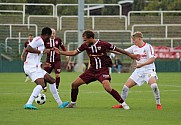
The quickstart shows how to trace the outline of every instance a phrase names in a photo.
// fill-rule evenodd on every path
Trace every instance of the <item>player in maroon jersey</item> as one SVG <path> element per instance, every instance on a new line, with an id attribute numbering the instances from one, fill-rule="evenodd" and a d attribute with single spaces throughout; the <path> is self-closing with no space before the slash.
<path id="1" fill-rule="evenodd" d="M 29 40 L 25 41 L 24 46 L 24 48 L 21 55 L 21 60 L 23 61 L 27 60 L 23 57 L 27 57 L 24 55 L 27 54 L 26 51 L 26 49 L 25 49 L 33 39 L 33 35 L 31 34 L 32 33 L 28 34 L 28 39 Z M 25 82 L 26 82 L 30 79 L 28 75 L 26 74 L 25 73 L 26 77 Z"/>
<path id="2" fill-rule="evenodd" d="M 50 74 L 54 68 L 54 70 L 56 78 L 56 88 L 58 89 L 60 82 L 60 77 L 61 65 L 61 61 L 60 54 L 55 53 L 54 49 L 53 51 L 52 49 L 49 54 L 48 52 L 47 55 L 46 62 L 51 64 L 51 67 L 46 67 L 44 68 L 46 72 L 47 71 Z M 50 29 L 52 30 L 52 34 L 49 42 L 45 43 L 45 47 L 48 49 L 51 49 L 55 47 L 59 49 L 61 47 L 62 50 L 65 51 L 66 51 L 66 49 L 61 39 L 62 38 L 60 38 L 56 36 L 56 32 L 55 29 Z M 66 60 L 68 61 L 69 57 L 70 56 L 66 56 Z"/>
<path id="3" fill-rule="evenodd" d="M 76 107 L 76 103 L 78 92 L 78 87 L 84 84 L 89 84 L 89 83 L 97 80 L 102 83 L 103 86 L 105 90 L 113 96 L 116 100 L 122 104 L 124 109 L 129 109 L 129 107 L 124 101 L 116 90 L 115 90 L 110 86 L 110 82 L 111 78 L 109 74 L 109 67 L 113 66 L 112 65 L 112 62 L 110 58 L 107 54 L 107 52 L 114 51 L 116 51 L 124 54 L 134 59 L 138 59 L 139 57 L 139 55 L 130 54 L 122 49 L 118 48 L 115 46 L 107 42 L 99 40 L 94 39 L 94 34 L 93 32 L 88 30 L 89 31 L 85 31 L 82 35 L 84 42 L 77 50 L 70 51 L 64 52 L 66 51 L 60 51 L 59 53 L 63 55 L 72 56 L 74 56 L 86 50 L 87 53 L 90 59 L 90 68 L 87 70 L 82 74 L 72 83 L 71 96 L 71 101 L 67 106 L 67 108 L 72 108 Z M 59 50 L 55 48 L 57 52 Z"/>

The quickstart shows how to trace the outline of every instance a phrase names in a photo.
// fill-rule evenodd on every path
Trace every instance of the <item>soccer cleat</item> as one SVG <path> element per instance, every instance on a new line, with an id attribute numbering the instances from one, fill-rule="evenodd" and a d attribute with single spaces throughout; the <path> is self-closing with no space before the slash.
<path id="1" fill-rule="evenodd" d="M 63 102 L 60 106 L 59 104 L 59 108 L 64 108 L 69 104 L 68 100 L 67 102 Z"/>
<path id="2" fill-rule="evenodd" d="M 28 75 L 25 80 L 25 82 L 28 82 L 30 79 Z"/>
<path id="3" fill-rule="evenodd" d="M 76 103 L 71 103 L 71 102 L 65 107 L 68 108 L 76 108 Z"/>
<path id="4" fill-rule="evenodd" d="M 129 110 L 131 108 L 124 102 L 123 101 L 122 106 L 125 110 Z"/>
<path id="5" fill-rule="evenodd" d="M 162 105 L 161 104 L 157 104 L 157 106 L 156 104 L 157 110 L 162 110 Z"/>
<path id="6" fill-rule="evenodd" d="M 32 104 L 25 104 L 24 107 L 24 109 L 30 109 L 37 110 L 39 109 Z"/>
<path id="7" fill-rule="evenodd" d="M 120 104 L 113 106 L 111 107 L 113 108 L 122 108 L 124 107 Z"/>

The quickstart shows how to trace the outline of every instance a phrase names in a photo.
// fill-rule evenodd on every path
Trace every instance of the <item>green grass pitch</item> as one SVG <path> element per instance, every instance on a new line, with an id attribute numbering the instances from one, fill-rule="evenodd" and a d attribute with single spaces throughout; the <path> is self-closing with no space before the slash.
<path id="1" fill-rule="evenodd" d="M 140 87 L 135 87 L 130 89 L 128 97 L 126 101 L 131 109 L 127 111 L 122 109 L 112 109 L 111 106 L 117 104 L 118 104 L 103 88 L 99 82 L 95 82 L 88 85 L 84 85 L 79 88 L 79 93 L 77 103 L 77 108 L 71 109 L 59 109 L 51 94 L 49 90 L 45 93 L 47 97 L 47 102 L 43 105 L 38 105 L 34 103 L 40 110 L 25 110 L 23 107 L 30 95 L 35 85 L 35 84 L 30 81 L 28 83 L 24 83 L 25 77 L 24 73 L 0 73 L 0 125 L 180 125 L 181 123 L 181 73 L 158 73 L 159 78 L 158 83 L 161 94 L 161 102 L 163 107 L 163 111 L 158 111 L 156 108 L 154 99 L 153 94 L 149 86 L 146 84 Z M 70 90 L 71 82 L 81 73 L 67 72 L 61 72 L 61 84 L 59 90 L 60 97 L 64 101 L 70 101 Z M 111 82 L 112 87 L 120 92 L 121 92 L 123 85 L 129 76 L 129 73 L 123 73 L 119 74 L 113 73 Z"/>

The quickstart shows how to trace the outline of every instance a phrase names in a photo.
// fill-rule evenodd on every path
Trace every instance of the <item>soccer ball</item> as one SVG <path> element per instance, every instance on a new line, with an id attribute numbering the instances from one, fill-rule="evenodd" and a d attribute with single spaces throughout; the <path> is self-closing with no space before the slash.
<path id="1" fill-rule="evenodd" d="M 44 94 L 39 94 L 39 95 L 36 99 L 35 97 L 35 102 L 40 105 L 44 104 L 46 101 L 46 95 Z"/>

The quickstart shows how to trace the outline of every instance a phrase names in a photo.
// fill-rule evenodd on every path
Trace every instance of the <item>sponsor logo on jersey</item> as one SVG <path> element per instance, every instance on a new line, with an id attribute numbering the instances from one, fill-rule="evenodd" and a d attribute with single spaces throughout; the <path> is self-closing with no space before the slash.
<path id="1" fill-rule="evenodd" d="M 110 76 L 108 75 L 103 74 L 103 77 L 106 78 L 110 78 Z"/>

